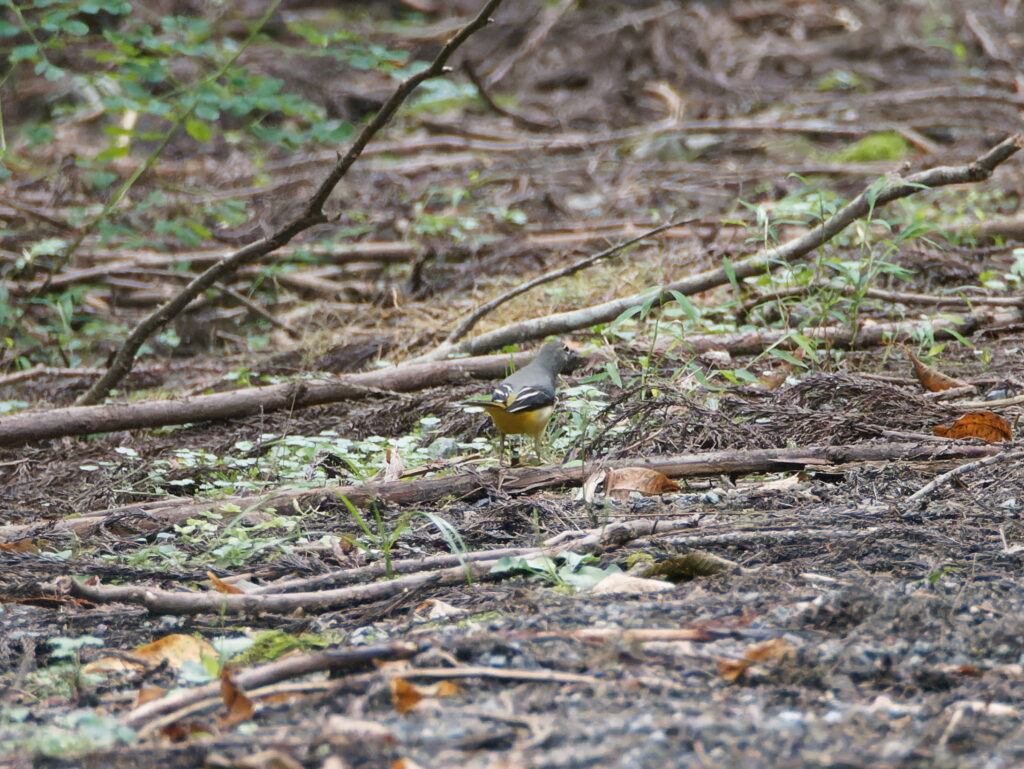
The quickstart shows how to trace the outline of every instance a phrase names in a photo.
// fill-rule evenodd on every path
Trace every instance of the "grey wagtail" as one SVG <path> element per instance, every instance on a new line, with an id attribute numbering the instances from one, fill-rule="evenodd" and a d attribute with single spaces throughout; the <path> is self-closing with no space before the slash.
<path id="1" fill-rule="evenodd" d="M 558 376 L 572 359 L 572 353 L 559 341 L 546 342 L 530 363 L 506 378 L 494 388 L 490 400 L 464 401 L 465 404 L 482 407 L 490 416 L 500 436 L 498 451 L 500 464 L 504 455 L 505 435 L 510 434 L 530 435 L 533 439 L 536 456 L 542 461 L 541 438 L 552 415 L 556 399 L 556 384 Z"/>

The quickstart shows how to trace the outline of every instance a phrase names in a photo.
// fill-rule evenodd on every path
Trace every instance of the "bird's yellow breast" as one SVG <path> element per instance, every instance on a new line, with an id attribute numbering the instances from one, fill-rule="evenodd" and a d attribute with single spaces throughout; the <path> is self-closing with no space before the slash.
<path id="1" fill-rule="evenodd" d="M 549 406 L 543 408 L 519 412 L 508 412 L 501 405 L 485 402 L 472 404 L 478 405 L 485 409 L 492 419 L 498 431 L 505 434 L 524 434 L 536 437 L 541 435 L 552 415 L 553 407 Z"/>

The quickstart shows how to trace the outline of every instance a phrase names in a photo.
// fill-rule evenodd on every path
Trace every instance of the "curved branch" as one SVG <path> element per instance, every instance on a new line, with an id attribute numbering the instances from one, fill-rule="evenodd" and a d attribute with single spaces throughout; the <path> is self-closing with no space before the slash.
<path id="1" fill-rule="evenodd" d="M 900 178 L 876 181 L 829 218 L 800 236 L 777 247 L 764 250 L 733 265 L 731 271 L 721 267 L 683 278 L 658 288 L 653 303 L 659 305 L 672 300 L 672 292 L 691 295 L 726 284 L 732 278 L 739 280 L 756 275 L 776 265 L 803 257 L 830 240 L 855 221 L 868 215 L 877 207 L 926 189 L 981 181 L 990 177 L 995 168 L 1024 147 L 1024 134 L 1019 133 L 1011 136 L 972 162 L 962 166 L 941 166 Z M 630 308 L 651 300 L 650 292 L 631 295 L 592 306 L 510 324 L 462 342 L 451 349 L 453 353 L 477 355 L 506 346 L 551 335 L 560 335 L 599 323 L 610 322 Z"/>
<path id="2" fill-rule="evenodd" d="M 284 245 L 302 231 L 327 221 L 323 206 L 334 189 L 376 134 L 382 129 L 413 90 L 424 81 L 445 74 L 447 61 L 471 35 L 489 23 L 491 14 L 502 0 L 488 0 L 476 17 L 461 29 L 446 43 L 428 68 L 404 80 L 384 104 L 370 123 L 366 125 L 307 202 L 302 213 L 272 234 L 234 252 L 212 266 L 193 280 L 174 297 L 141 321 L 123 342 L 107 370 L 77 401 L 79 405 L 93 405 L 106 397 L 131 369 L 139 349 L 152 334 L 183 311 L 191 301 L 216 282 L 232 273 L 241 266 Z"/>

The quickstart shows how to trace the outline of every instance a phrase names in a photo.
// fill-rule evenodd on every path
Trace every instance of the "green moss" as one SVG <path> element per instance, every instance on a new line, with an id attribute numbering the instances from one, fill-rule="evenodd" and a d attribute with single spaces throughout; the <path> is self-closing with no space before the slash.
<path id="1" fill-rule="evenodd" d="M 320 635 L 310 634 L 292 635 L 279 630 L 271 630 L 259 634 L 250 648 L 231 661 L 243 664 L 251 664 L 275 660 L 291 650 L 320 649 L 325 648 L 331 644 L 330 640 Z"/>
<path id="2" fill-rule="evenodd" d="M 645 576 L 649 578 L 660 578 L 676 583 L 687 581 L 698 577 L 714 575 L 724 570 L 722 564 L 705 554 L 698 552 L 692 552 L 683 555 L 673 556 L 658 563 L 645 572 Z"/>
<path id="3" fill-rule="evenodd" d="M 836 158 L 843 162 L 895 161 L 903 158 L 909 149 L 907 141 L 899 134 L 895 132 L 883 132 L 867 136 L 837 153 Z"/>

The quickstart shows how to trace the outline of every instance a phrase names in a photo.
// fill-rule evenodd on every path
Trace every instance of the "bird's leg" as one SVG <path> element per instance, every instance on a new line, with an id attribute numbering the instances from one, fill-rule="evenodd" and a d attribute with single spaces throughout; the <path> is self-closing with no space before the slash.
<path id="1" fill-rule="evenodd" d="M 499 461 L 499 468 L 503 463 L 504 454 L 505 438 L 505 433 L 499 431 L 498 455 Z"/>
<path id="2" fill-rule="evenodd" d="M 542 434 L 534 436 L 534 447 L 536 456 L 539 462 L 543 464 L 546 460 L 543 453 L 542 448 Z"/>

